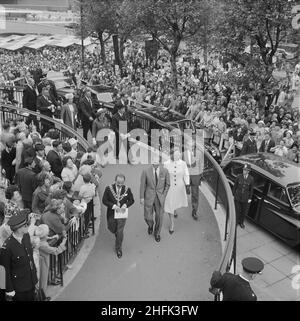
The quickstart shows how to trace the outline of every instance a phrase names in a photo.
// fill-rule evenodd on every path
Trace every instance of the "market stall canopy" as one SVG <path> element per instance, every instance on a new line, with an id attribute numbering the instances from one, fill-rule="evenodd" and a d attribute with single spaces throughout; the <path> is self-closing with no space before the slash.
<path id="1" fill-rule="evenodd" d="M 68 36 L 62 35 L 43 36 L 37 35 L 26 35 L 22 36 L 18 35 L 13 35 L 6 37 L 0 37 L 0 49 L 15 51 L 24 48 L 28 48 L 37 50 L 42 48 L 46 46 L 50 47 L 54 47 L 65 48 L 75 45 L 81 45 L 81 39 L 75 36 L 71 35 Z M 88 47 L 94 43 L 94 39 L 87 37 L 84 41 L 84 46 Z"/>

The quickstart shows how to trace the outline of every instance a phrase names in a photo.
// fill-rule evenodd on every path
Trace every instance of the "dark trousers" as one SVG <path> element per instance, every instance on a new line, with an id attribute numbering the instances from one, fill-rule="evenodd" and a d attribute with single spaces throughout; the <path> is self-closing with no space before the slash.
<path id="1" fill-rule="evenodd" d="M 14 298 L 13 296 L 13 301 L 34 301 L 34 294 L 35 290 L 33 288 L 32 290 L 23 292 L 16 292 Z"/>
<path id="2" fill-rule="evenodd" d="M 249 206 L 248 200 L 247 202 L 243 202 L 235 200 L 235 204 L 236 214 L 237 224 L 241 224 L 244 223 L 245 216 L 248 214 Z"/>
<path id="3" fill-rule="evenodd" d="M 29 201 L 23 200 L 24 209 L 28 208 L 29 209 L 31 210 L 32 208 L 32 201 Z"/>
<path id="4" fill-rule="evenodd" d="M 107 218 L 108 225 L 108 229 L 114 234 L 115 234 L 116 239 L 115 242 L 115 250 L 117 251 L 122 250 L 122 244 L 124 236 L 124 228 L 126 223 L 126 219 L 115 219 L 112 217 L 108 217 L 110 218 Z"/>
<path id="5" fill-rule="evenodd" d="M 90 120 L 84 119 L 82 120 L 83 136 L 87 141 L 88 133 L 90 130 L 92 133 L 92 122 Z"/>
<path id="6" fill-rule="evenodd" d="M 201 184 L 201 178 L 200 174 L 198 175 L 190 175 L 191 194 L 191 197 L 192 209 L 197 212 L 198 211 L 199 201 L 199 187 Z"/>
<path id="7" fill-rule="evenodd" d="M 162 227 L 163 222 L 164 212 L 163 206 L 161 206 L 160 202 L 157 196 L 156 194 L 156 196 L 151 211 L 148 211 L 147 208 L 145 209 L 144 210 L 145 215 L 144 213 L 145 220 L 148 226 L 152 229 L 154 225 L 154 236 L 155 235 L 160 235 L 160 234 Z M 153 212 L 155 212 L 155 222 L 154 224 L 153 216 Z M 150 214 L 151 212 L 151 216 L 147 215 L 148 213 Z"/>

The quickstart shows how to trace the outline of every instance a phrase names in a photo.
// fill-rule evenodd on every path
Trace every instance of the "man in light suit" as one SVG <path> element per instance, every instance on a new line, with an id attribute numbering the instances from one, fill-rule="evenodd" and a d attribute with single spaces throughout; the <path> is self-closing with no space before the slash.
<path id="1" fill-rule="evenodd" d="M 166 196 L 170 186 L 170 178 L 168 170 L 163 167 L 158 161 L 153 161 L 151 166 L 143 170 L 141 177 L 140 192 L 140 197 L 141 203 L 144 207 L 144 218 L 148 226 L 148 233 L 150 236 L 153 232 L 153 226 L 154 228 L 154 236 L 156 241 L 160 243 L 160 235 L 163 221 L 164 209 L 164 204 Z M 155 211 L 155 226 L 154 224 L 153 215 L 153 211 Z"/>
<path id="2" fill-rule="evenodd" d="M 198 220 L 198 215 L 197 213 L 199 205 L 199 186 L 201 185 L 201 181 L 203 172 L 204 154 L 199 148 L 196 154 L 196 150 L 192 140 L 188 140 L 188 141 L 185 145 L 185 150 L 183 155 L 189 171 L 190 179 L 192 210 L 192 216 L 194 220 Z"/>

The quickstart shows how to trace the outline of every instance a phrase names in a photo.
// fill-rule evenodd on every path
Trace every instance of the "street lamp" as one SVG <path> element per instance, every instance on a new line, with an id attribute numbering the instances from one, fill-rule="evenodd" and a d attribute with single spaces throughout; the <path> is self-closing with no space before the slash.
<path id="1" fill-rule="evenodd" d="M 84 43 L 83 26 L 83 0 L 80 0 L 80 12 L 81 34 L 81 56 L 82 60 L 81 58 L 82 66 L 82 71 L 84 68 Z"/>

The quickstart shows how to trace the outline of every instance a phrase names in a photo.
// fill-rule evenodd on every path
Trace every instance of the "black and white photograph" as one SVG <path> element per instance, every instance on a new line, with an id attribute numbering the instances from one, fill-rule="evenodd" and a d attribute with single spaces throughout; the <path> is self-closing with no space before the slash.
<path id="1" fill-rule="evenodd" d="M 300 3 L 295 0 L 0 0 L 0 300 L 5 308 L 19 301 L 70 302 L 95 302 L 98 310 L 81 309 L 98 317 L 114 316 L 130 319 L 135 317 L 200 316 L 205 303 L 215 301 L 300 301 L 300 25 Z M 74 305 L 73 313 L 81 308 Z"/>

